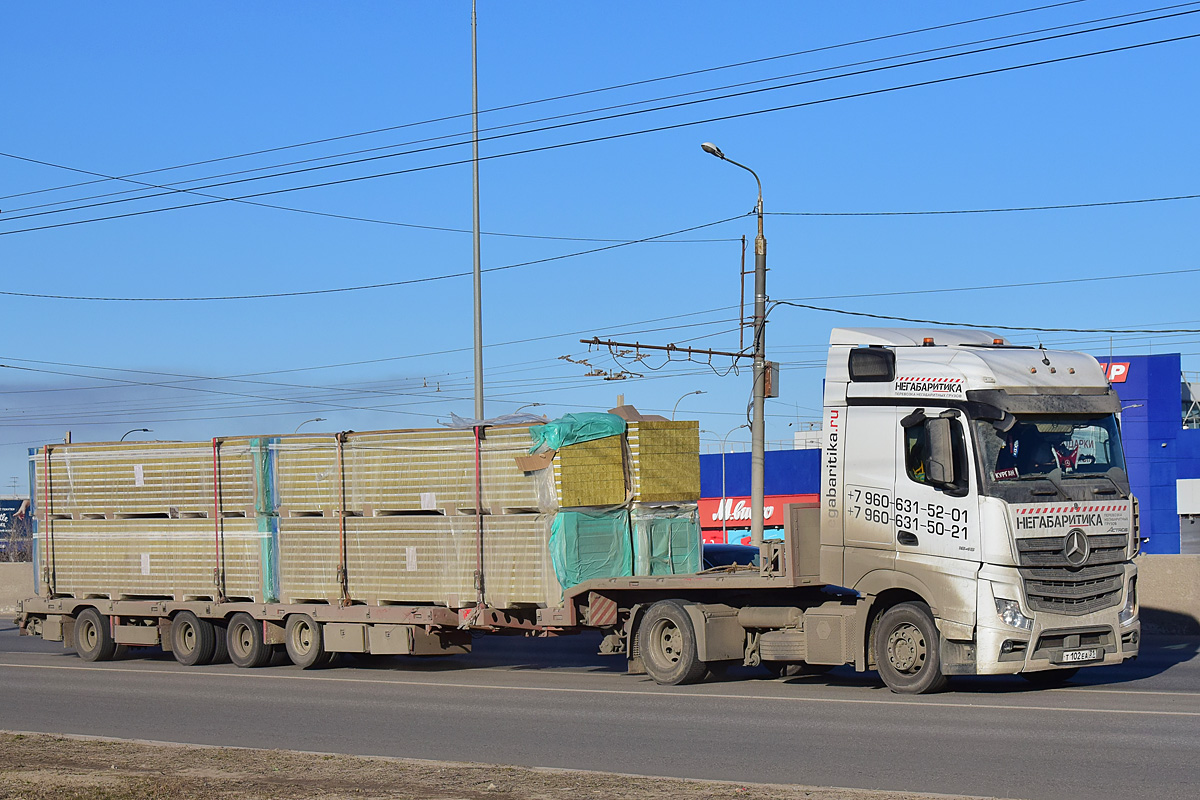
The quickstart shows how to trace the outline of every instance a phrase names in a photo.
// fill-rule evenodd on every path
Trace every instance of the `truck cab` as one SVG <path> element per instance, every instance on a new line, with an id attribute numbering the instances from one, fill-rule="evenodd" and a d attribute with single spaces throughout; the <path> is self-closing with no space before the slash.
<path id="1" fill-rule="evenodd" d="M 1096 360 L 1087 354 L 1015 346 L 983 330 L 840 328 L 832 331 L 825 384 L 820 523 L 820 581 L 854 590 L 866 605 L 866 656 L 893 689 L 916 692 L 936 690 L 953 674 L 1021 674 L 1038 684 L 1063 681 L 1080 666 L 1117 663 L 1137 655 L 1140 633 L 1136 597 L 1137 518 L 1120 443 L 1118 398 Z"/>

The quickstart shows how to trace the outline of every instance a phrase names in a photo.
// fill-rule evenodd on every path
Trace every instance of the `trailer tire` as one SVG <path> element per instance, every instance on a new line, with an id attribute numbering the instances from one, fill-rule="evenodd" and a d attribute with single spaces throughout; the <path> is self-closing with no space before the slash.
<path id="1" fill-rule="evenodd" d="M 227 648 L 231 662 L 241 668 L 259 668 L 270 664 L 273 652 L 273 647 L 264 643 L 262 627 L 262 623 L 243 611 L 232 616 L 227 628 Z"/>
<path id="2" fill-rule="evenodd" d="M 879 675 L 892 692 L 906 694 L 919 694 L 937 692 L 945 688 L 948 680 L 940 671 L 940 635 L 928 607 L 924 603 L 906 602 L 891 607 L 880 616 L 874 631 L 874 655 Z"/>
<path id="3" fill-rule="evenodd" d="M 211 663 L 217 651 L 217 629 L 212 623 L 201 619 L 189 611 L 182 611 L 173 620 L 171 630 L 171 641 L 173 655 L 179 663 L 188 666 L 206 665 Z"/>
<path id="4" fill-rule="evenodd" d="M 324 650 L 321 626 L 306 614 L 292 614 L 287 617 L 285 636 L 285 642 L 288 655 L 293 663 L 303 669 L 311 669 L 326 666 L 330 661 L 329 654 Z"/>
<path id="5" fill-rule="evenodd" d="M 231 659 L 228 648 L 227 627 L 227 623 L 223 620 L 213 622 L 215 637 L 215 647 L 213 656 L 209 663 L 214 664 L 218 664 L 229 663 Z"/>
<path id="6" fill-rule="evenodd" d="M 1061 685 L 1071 678 L 1079 671 L 1078 667 L 1019 673 L 1025 680 L 1037 687 L 1047 688 Z"/>
<path id="7" fill-rule="evenodd" d="M 678 601 L 664 600 L 656 603 L 647 610 L 638 629 L 638 647 L 648 675 L 659 685 L 677 685 L 695 683 L 702 679 L 708 670 L 708 665 L 699 659 L 696 635 L 690 617 Z"/>
<path id="8" fill-rule="evenodd" d="M 112 635 L 108 618 L 94 608 L 87 608 L 78 615 L 75 624 L 75 649 L 80 658 L 89 662 L 105 661 L 112 660 L 118 649 Z"/>

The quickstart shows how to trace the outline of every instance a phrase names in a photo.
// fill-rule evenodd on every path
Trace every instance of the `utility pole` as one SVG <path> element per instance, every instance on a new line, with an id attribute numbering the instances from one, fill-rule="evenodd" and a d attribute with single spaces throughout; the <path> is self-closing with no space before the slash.
<path id="1" fill-rule="evenodd" d="M 474 304 L 473 308 L 474 328 L 474 417 L 479 420 L 484 420 L 482 306 L 480 208 L 479 181 L 478 108 L 477 65 L 477 27 L 476 0 L 472 0 L 471 28 L 472 32 L 472 122 L 473 216 L 473 270 Z"/>
<path id="2" fill-rule="evenodd" d="M 764 521 L 765 403 L 766 385 L 765 334 L 766 310 L 766 242 L 763 230 L 764 210 L 761 180 L 754 170 L 729 158 L 714 144 L 706 142 L 701 145 L 705 152 L 750 172 L 755 179 L 758 187 L 758 199 L 755 211 L 757 216 L 757 235 L 755 241 L 755 286 L 753 330 L 753 405 L 751 425 L 752 441 L 751 470 L 751 545 L 762 548 Z"/>

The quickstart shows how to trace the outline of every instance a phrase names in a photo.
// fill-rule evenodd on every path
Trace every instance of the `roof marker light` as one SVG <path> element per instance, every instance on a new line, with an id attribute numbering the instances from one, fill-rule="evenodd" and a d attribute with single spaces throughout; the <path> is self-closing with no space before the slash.
<path id="1" fill-rule="evenodd" d="M 1075 369 L 1073 368 L 1069 368 L 1069 374 L 1075 374 Z"/>
<path id="2" fill-rule="evenodd" d="M 1037 368 L 1035 367 L 1030 367 L 1030 371 L 1031 373 L 1035 373 L 1037 372 Z"/>
<path id="3" fill-rule="evenodd" d="M 992 344 L 995 346 L 1001 346 L 1005 344 L 1004 338 L 994 338 Z"/>
<path id="4" fill-rule="evenodd" d="M 930 337 L 924 337 L 922 346 L 934 346 L 935 344 L 934 338 Z"/>

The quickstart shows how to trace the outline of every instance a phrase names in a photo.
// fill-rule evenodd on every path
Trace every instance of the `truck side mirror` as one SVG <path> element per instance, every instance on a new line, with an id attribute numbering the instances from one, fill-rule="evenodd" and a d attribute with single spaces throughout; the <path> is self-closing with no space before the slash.
<path id="1" fill-rule="evenodd" d="M 943 489 L 954 485 L 953 449 L 951 435 L 951 420 L 943 417 L 926 418 L 925 424 L 929 455 L 926 463 L 928 483 Z"/>

